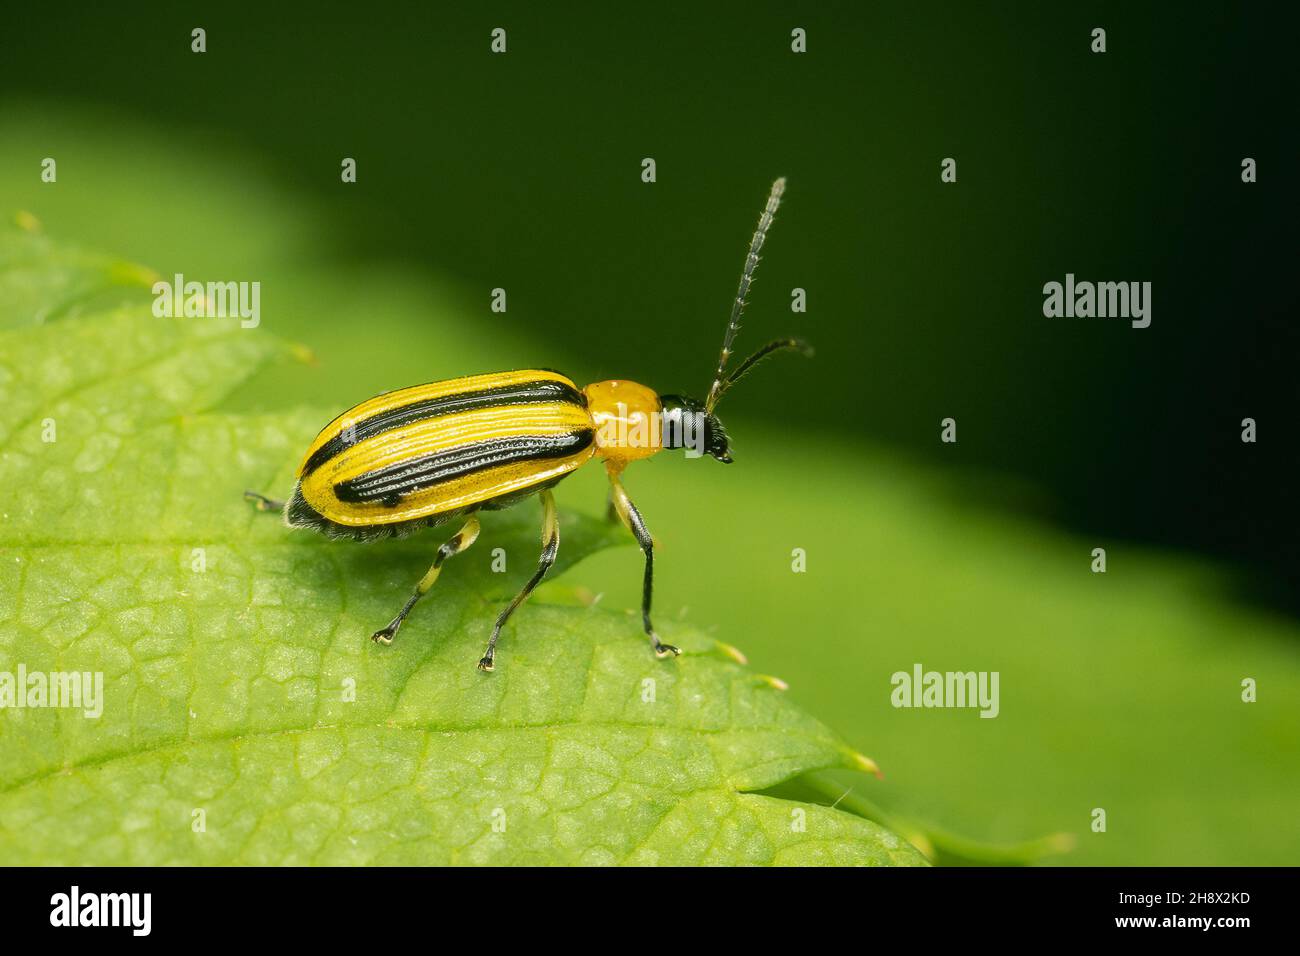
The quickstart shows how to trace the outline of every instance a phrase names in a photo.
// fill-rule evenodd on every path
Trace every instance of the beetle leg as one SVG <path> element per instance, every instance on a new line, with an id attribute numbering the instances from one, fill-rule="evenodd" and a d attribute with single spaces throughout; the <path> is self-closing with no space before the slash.
<path id="1" fill-rule="evenodd" d="M 443 562 L 468 548 L 475 540 L 479 534 L 480 526 L 477 516 L 471 514 L 460 531 L 441 545 L 429 570 L 418 583 L 411 596 L 396 616 L 389 624 L 372 635 L 372 640 L 386 645 L 391 644 L 395 635 L 406 617 L 420 598 L 426 594 L 437 580 Z"/>
<path id="2" fill-rule="evenodd" d="M 610 475 L 612 499 L 620 518 L 633 534 L 645 555 L 642 610 L 643 627 L 658 658 L 680 655 L 679 647 L 662 642 L 653 627 L 650 616 L 652 595 L 654 542 L 639 511 L 631 501 L 617 476 L 611 471 Z"/>
<path id="3" fill-rule="evenodd" d="M 258 511 L 283 511 L 286 502 L 272 499 L 252 491 L 246 490 L 243 494 L 245 499 L 253 502 Z"/>
<path id="4" fill-rule="evenodd" d="M 500 614 L 495 623 L 483 657 L 478 664 L 479 668 L 489 672 L 493 670 L 495 648 L 502 629 L 512 614 L 527 598 L 544 577 L 556 558 L 559 541 L 559 530 L 557 510 L 552 492 L 548 489 L 540 492 L 539 496 L 543 507 L 544 516 L 542 534 L 542 549 L 537 570 L 511 602 Z"/>

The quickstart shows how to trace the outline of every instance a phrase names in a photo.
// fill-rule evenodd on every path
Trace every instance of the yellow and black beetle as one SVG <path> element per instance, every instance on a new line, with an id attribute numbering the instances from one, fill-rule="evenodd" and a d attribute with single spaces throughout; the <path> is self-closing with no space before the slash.
<path id="1" fill-rule="evenodd" d="M 278 502 L 250 491 L 244 494 L 262 510 L 281 510 L 287 525 L 360 540 L 399 536 L 462 517 L 464 526 L 440 547 L 432 565 L 394 619 L 371 637 L 388 645 L 415 604 L 434 585 L 444 561 L 469 547 L 479 534 L 478 511 L 500 509 L 538 493 L 543 509 L 542 551 L 537 570 L 496 620 L 479 667 L 491 672 L 498 638 L 509 617 L 544 577 L 557 555 L 559 532 L 552 487 L 594 456 L 604 461 L 611 485 L 611 507 L 636 538 L 645 556 L 642 611 L 644 628 L 658 657 L 678 654 L 678 648 L 661 641 L 650 622 L 654 542 L 641 516 L 619 479 L 627 464 L 667 448 L 687 448 L 731 464 L 729 437 L 713 411 L 724 392 L 767 355 L 786 348 L 812 353 L 802 339 L 784 338 L 769 342 L 727 375 L 726 370 L 760 252 L 784 191 L 784 178 L 774 183 L 748 251 L 713 382 L 704 403 L 684 396 L 660 396 L 645 386 L 622 380 L 598 382 L 580 390 L 567 377 L 550 370 L 523 370 L 452 379 L 388 392 L 345 411 L 321 431 L 304 456 L 290 501 Z"/>

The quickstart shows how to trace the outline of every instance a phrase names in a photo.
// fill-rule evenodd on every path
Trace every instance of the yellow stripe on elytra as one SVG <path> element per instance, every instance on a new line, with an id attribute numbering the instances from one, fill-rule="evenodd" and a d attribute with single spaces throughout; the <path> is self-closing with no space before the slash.
<path id="1" fill-rule="evenodd" d="M 444 482 L 404 497 L 399 506 L 391 508 L 379 503 L 340 502 L 334 495 L 332 485 L 309 490 L 311 479 L 303 485 L 303 494 L 314 508 L 336 523 L 351 527 L 391 524 L 456 510 L 530 488 L 562 476 L 586 463 L 595 453 L 594 444 L 568 458 L 507 463 L 497 467 Z M 313 494 L 326 496 L 313 500 Z"/>
<path id="2" fill-rule="evenodd" d="M 324 464 L 308 477 L 305 485 L 323 481 L 332 484 L 356 478 L 375 470 L 429 455 L 445 452 L 480 442 L 520 436 L 561 436 L 592 427 L 591 419 L 583 408 L 567 403 L 541 403 L 496 407 L 434 417 L 384 432 L 361 441 Z"/>
<path id="3" fill-rule="evenodd" d="M 322 429 L 303 457 L 299 473 L 313 454 L 323 445 L 338 434 L 348 425 L 355 425 L 374 416 L 419 402 L 462 393 L 469 393 L 538 381 L 555 381 L 577 388 L 569 378 L 558 373 L 544 370 L 525 369 L 456 378 L 395 390 L 375 397 L 359 404 L 339 415 Z"/>
<path id="4" fill-rule="evenodd" d="M 569 403 L 558 402 L 501 406 L 429 418 L 367 438 L 320 466 L 302 482 L 301 491 L 308 504 L 332 521 L 349 526 L 389 524 L 453 510 L 531 487 L 563 475 L 585 463 L 595 452 L 594 444 L 566 458 L 503 463 L 494 468 L 442 482 L 404 497 L 396 508 L 377 502 L 341 502 L 334 493 L 334 485 L 385 467 L 493 439 L 545 435 L 562 436 L 593 427 L 586 409 Z"/>

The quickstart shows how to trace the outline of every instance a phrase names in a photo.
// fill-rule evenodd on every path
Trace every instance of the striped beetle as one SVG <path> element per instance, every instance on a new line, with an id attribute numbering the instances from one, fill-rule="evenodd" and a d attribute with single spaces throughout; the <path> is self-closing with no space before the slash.
<path id="1" fill-rule="evenodd" d="M 633 534 L 645 555 L 642 610 L 643 627 L 658 658 L 679 654 L 679 649 L 660 640 L 650 620 L 654 543 L 643 519 L 623 487 L 620 476 L 628 464 L 666 449 L 687 447 L 724 463 L 732 463 L 729 438 L 713 410 L 726 390 L 769 354 L 791 348 L 811 356 L 812 349 L 799 338 L 781 338 L 768 343 L 727 374 L 727 368 L 760 252 L 786 186 L 783 178 L 775 180 L 749 247 L 713 381 L 704 402 L 680 395 L 658 395 L 647 387 L 625 380 L 602 381 L 580 389 L 567 377 L 549 370 L 522 370 L 458 378 L 388 392 L 349 409 L 322 429 L 303 457 L 291 499 L 284 503 L 247 490 L 244 495 L 262 511 L 282 511 L 286 525 L 359 540 L 399 536 L 461 518 L 464 525 L 438 549 L 434 562 L 395 617 L 371 637 L 378 643 L 389 645 L 412 608 L 433 586 L 445 561 L 469 547 L 480 533 L 477 511 L 501 509 L 537 493 L 543 508 L 542 552 L 535 573 L 497 617 L 479 667 L 491 672 L 499 635 L 512 614 L 541 581 L 556 558 L 560 537 L 552 487 L 591 458 L 603 459 L 611 486 L 610 510 Z"/>

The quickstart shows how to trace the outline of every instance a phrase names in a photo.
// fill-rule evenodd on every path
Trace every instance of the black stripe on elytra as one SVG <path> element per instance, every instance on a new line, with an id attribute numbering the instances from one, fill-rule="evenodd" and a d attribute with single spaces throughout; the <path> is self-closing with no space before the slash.
<path id="1" fill-rule="evenodd" d="M 584 395 L 567 383 L 550 380 L 540 380 L 435 397 L 384 411 L 355 423 L 330 438 L 308 458 L 301 477 L 305 478 L 330 459 L 361 441 L 381 433 L 431 418 L 497 406 L 560 402 L 586 407 Z"/>
<path id="2" fill-rule="evenodd" d="M 594 436 L 592 429 L 583 429 L 568 434 L 544 436 L 519 436 L 481 441 L 387 466 L 335 484 L 332 488 L 339 501 L 353 503 L 381 503 L 388 507 L 396 507 L 403 497 L 443 482 L 504 465 L 522 462 L 566 458 L 591 446 Z"/>

